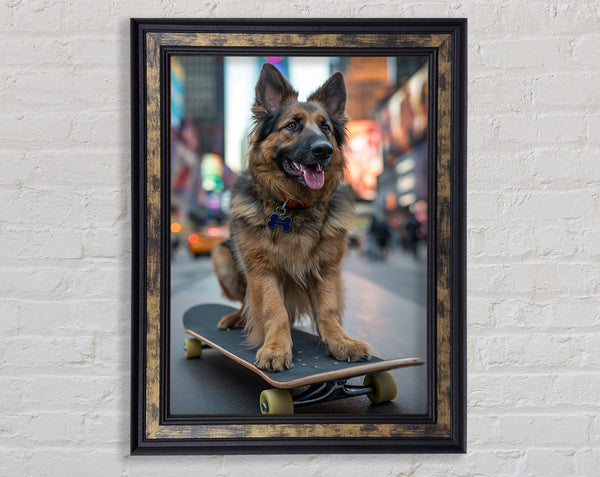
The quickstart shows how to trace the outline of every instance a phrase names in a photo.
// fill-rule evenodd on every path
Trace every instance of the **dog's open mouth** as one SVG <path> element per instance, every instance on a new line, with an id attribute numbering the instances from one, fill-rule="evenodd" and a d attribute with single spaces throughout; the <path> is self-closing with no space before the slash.
<path id="1" fill-rule="evenodd" d="M 283 161 L 283 168 L 288 175 L 303 178 L 306 185 L 312 189 L 321 189 L 324 184 L 324 172 L 321 164 L 309 164 L 311 165 L 301 164 L 287 159 Z"/>

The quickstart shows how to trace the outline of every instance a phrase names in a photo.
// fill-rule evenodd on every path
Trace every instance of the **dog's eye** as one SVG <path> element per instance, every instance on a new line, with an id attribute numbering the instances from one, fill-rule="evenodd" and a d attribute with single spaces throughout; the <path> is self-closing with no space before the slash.
<path id="1" fill-rule="evenodd" d="M 286 127 L 291 130 L 293 130 L 297 128 L 297 123 L 294 121 L 290 121 L 287 125 Z"/>
<path id="2" fill-rule="evenodd" d="M 322 131 L 326 133 L 327 134 L 331 131 L 330 127 L 328 126 L 330 125 L 324 124 L 321 127 Z"/>

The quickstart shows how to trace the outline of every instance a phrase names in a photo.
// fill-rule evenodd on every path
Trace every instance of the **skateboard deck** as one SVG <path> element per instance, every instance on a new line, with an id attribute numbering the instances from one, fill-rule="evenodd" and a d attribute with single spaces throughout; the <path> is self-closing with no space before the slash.
<path id="1" fill-rule="evenodd" d="M 232 307 L 219 304 L 204 304 L 193 307 L 184 313 L 182 323 L 184 331 L 209 347 L 218 351 L 257 374 L 273 387 L 281 389 L 292 389 L 311 384 L 340 380 L 381 372 L 401 367 L 420 365 L 424 364 L 424 360 L 416 357 L 409 357 L 385 360 L 373 355 L 369 361 L 351 363 L 338 361 L 328 355 L 326 348 L 318 336 L 296 329 L 291 330 L 293 345 L 293 365 L 292 369 L 272 373 L 259 369 L 254 365 L 256 350 L 246 346 L 243 329 L 219 330 L 216 326 L 222 317 L 235 311 Z"/>

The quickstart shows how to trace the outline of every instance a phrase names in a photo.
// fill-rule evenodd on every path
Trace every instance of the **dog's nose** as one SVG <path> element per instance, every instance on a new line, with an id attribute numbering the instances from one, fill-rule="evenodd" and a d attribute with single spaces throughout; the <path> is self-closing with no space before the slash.
<path id="1" fill-rule="evenodd" d="M 311 145 L 311 151 L 315 158 L 320 159 L 326 159 L 330 157 L 333 152 L 333 148 L 330 143 L 324 140 L 319 140 L 321 141 L 317 141 Z"/>

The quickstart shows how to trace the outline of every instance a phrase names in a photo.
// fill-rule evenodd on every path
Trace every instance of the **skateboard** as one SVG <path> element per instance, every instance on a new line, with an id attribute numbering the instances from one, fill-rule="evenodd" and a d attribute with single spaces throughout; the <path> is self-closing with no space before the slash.
<path id="1" fill-rule="evenodd" d="M 243 329 L 219 330 L 216 326 L 222 317 L 235 311 L 232 307 L 219 304 L 205 304 L 192 307 L 184 313 L 182 320 L 183 330 L 192 337 L 185 340 L 185 358 L 199 358 L 204 348 L 212 348 L 257 374 L 274 388 L 262 391 L 259 401 L 261 414 L 293 414 L 295 407 L 313 404 L 320 402 L 365 395 L 375 404 L 393 400 L 398 392 L 395 380 L 389 370 L 397 368 L 424 364 L 424 359 L 412 357 L 384 360 L 373 355 L 369 361 L 352 363 L 338 361 L 328 355 L 326 348 L 318 336 L 292 328 L 293 354 L 294 365 L 291 369 L 278 372 L 270 373 L 258 368 L 254 364 L 256 351 L 246 345 Z M 349 378 L 365 376 L 363 385 L 355 385 L 348 383 Z"/>

